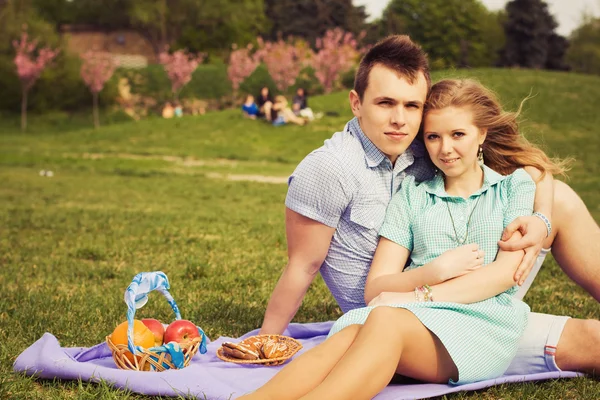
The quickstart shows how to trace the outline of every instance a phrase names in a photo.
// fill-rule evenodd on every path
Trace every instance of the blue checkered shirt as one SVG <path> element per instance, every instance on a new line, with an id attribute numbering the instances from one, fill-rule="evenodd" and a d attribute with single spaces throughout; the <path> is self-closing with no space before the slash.
<path id="1" fill-rule="evenodd" d="M 393 194 L 397 192 L 406 175 L 413 175 L 418 182 L 433 178 L 434 171 L 421 142 L 415 141 L 396 161 L 395 165 L 364 135 L 356 117 L 347 124 L 342 132 L 337 132 L 320 147 L 309 154 L 297 167 L 288 180 L 289 187 L 285 203 L 288 208 L 304 216 L 336 229 L 326 257 L 320 269 L 322 277 L 341 308 L 344 312 L 364 306 L 364 286 L 378 241 L 378 232 L 384 220 L 386 208 Z"/>

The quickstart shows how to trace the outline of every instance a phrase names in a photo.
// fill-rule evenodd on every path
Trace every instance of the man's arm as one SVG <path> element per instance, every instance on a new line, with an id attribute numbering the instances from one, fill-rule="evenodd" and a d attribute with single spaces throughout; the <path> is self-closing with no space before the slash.
<path id="1" fill-rule="evenodd" d="M 320 268 L 327 254 L 335 229 L 286 208 L 286 230 L 288 249 L 288 263 L 279 280 L 270 298 L 260 332 L 262 334 L 280 334 L 285 330 L 297 311 L 307 290 Z"/>
<path id="2" fill-rule="evenodd" d="M 501 241 L 498 242 L 499 248 L 506 251 L 525 250 L 525 255 L 519 266 L 515 272 L 514 279 L 520 286 L 525 281 L 531 270 L 547 236 L 547 228 L 545 223 L 539 217 L 533 216 L 524 216 L 516 219 L 505 228 Z M 544 214 L 551 222 L 554 193 L 553 175 L 546 173 L 543 178 L 540 171 L 534 167 L 525 167 L 524 169 L 532 178 L 536 184 L 536 190 L 534 202 L 534 211 Z M 520 232 L 523 237 L 519 240 L 507 242 L 516 231 Z"/>

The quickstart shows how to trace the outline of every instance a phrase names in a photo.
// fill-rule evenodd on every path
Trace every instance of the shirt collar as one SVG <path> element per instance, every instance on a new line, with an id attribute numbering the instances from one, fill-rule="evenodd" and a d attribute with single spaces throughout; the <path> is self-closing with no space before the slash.
<path id="1" fill-rule="evenodd" d="M 387 159 L 384 153 L 378 148 L 372 142 L 361 129 L 358 119 L 355 116 L 347 125 L 347 129 L 356 135 L 360 141 L 365 153 L 365 159 L 368 167 L 373 168 L 378 166 Z M 419 140 L 414 140 L 406 151 L 397 158 L 394 169 L 396 170 L 396 166 L 401 166 L 402 170 L 414 163 L 415 157 L 423 157 L 425 153 L 423 144 Z"/>
<path id="2" fill-rule="evenodd" d="M 456 197 L 448 194 L 445 189 L 443 174 L 439 170 L 435 176 L 435 177 L 422 183 L 426 191 L 441 198 L 447 198 Z M 470 196 L 476 196 L 488 190 L 487 189 L 505 179 L 507 177 L 500 174 L 483 164 L 482 168 L 484 175 L 484 180 L 481 188 Z"/>

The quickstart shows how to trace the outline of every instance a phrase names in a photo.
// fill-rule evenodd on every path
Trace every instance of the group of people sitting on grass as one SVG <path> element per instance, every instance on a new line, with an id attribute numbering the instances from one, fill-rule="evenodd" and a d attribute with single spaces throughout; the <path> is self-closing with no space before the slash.
<path id="1" fill-rule="evenodd" d="M 268 87 L 264 86 L 261 90 L 259 94 L 256 98 L 252 95 L 248 94 L 242 106 L 242 110 L 244 117 L 252 119 L 262 118 L 276 126 L 284 125 L 290 123 L 296 124 L 301 126 L 315 119 L 315 115 L 307 103 L 307 95 L 304 88 L 298 88 L 293 98 L 291 108 L 285 96 L 278 95 L 273 98 Z"/>

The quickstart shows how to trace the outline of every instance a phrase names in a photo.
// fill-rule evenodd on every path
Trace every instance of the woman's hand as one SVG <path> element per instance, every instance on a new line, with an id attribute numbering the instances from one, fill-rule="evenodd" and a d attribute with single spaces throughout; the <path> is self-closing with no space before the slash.
<path id="1" fill-rule="evenodd" d="M 478 244 L 467 244 L 447 251 L 429 263 L 427 267 L 432 269 L 434 275 L 437 279 L 439 284 L 447 280 L 467 274 L 479 268 L 483 265 L 485 252 L 479 249 Z"/>

